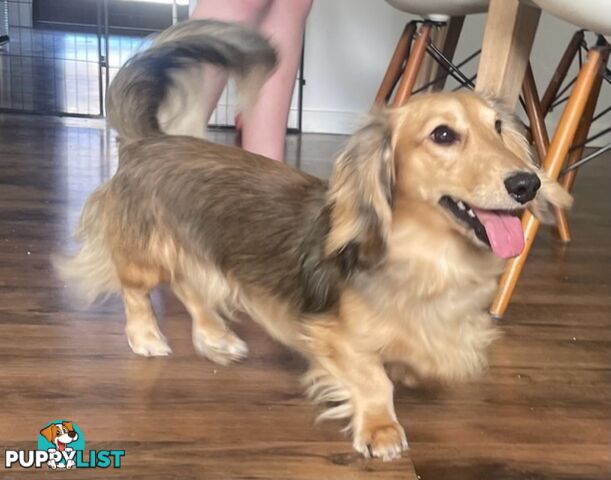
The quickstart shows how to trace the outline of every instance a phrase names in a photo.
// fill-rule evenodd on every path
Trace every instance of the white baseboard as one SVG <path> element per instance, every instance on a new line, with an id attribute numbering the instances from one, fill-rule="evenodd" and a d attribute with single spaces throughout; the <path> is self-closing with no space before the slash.
<path id="1" fill-rule="evenodd" d="M 365 112 L 332 111 L 313 110 L 303 109 L 302 126 L 303 132 L 312 133 L 343 134 L 351 134 L 358 128 L 359 120 Z"/>

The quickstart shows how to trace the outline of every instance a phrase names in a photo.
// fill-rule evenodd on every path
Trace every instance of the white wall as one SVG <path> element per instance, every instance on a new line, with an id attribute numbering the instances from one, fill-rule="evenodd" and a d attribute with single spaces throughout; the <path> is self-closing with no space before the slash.
<path id="1" fill-rule="evenodd" d="M 306 80 L 303 109 L 303 129 L 310 132 L 347 133 L 352 131 L 359 115 L 369 109 L 397 40 L 407 20 L 407 16 L 389 6 L 383 0 L 314 0 L 306 29 L 305 60 L 304 72 Z"/>
<path id="2" fill-rule="evenodd" d="M 304 105 L 303 128 L 307 132 L 351 133 L 360 116 L 369 109 L 400 33 L 410 17 L 389 6 L 382 0 L 315 0 L 307 25 L 306 42 Z M 531 58 L 540 93 L 544 90 L 568 42 L 576 27 L 543 13 Z M 467 17 L 454 60 L 460 61 L 481 46 L 486 16 L 482 14 Z M 611 104 L 611 88 L 607 85 L 602 91 L 598 109 Z M 609 126 L 611 119 L 611 113 L 593 126 L 593 132 Z M 476 73 L 477 59 L 467 66 L 468 73 Z M 559 109 L 550 115 L 551 124 L 558 118 Z"/>

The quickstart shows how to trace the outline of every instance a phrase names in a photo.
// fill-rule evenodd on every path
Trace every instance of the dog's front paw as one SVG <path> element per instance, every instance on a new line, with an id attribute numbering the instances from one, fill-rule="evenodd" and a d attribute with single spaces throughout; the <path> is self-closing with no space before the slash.
<path id="1" fill-rule="evenodd" d="M 367 458 L 372 457 L 380 458 L 384 461 L 388 461 L 399 458 L 402 452 L 408 449 L 408 444 L 404 430 L 398 422 L 369 428 L 365 427 L 355 434 L 353 445 L 357 451 Z"/>
<path id="2" fill-rule="evenodd" d="M 139 326 L 135 327 L 130 327 L 126 328 L 126 332 L 129 345 L 133 352 L 139 355 L 146 356 L 166 356 L 173 352 L 172 351 L 167 342 L 164 336 L 156 326 Z"/>
<path id="3" fill-rule="evenodd" d="M 193 344 L 198 353 L 219 364 L 226 365 L 241 360 L 247 356 L 248 352 L 248 348 L 245 342 L 241 340 L 238 336 L 229 330 L 221 338 L 209 338 L 203 330 L 197 329 L 193 331 Z"/>

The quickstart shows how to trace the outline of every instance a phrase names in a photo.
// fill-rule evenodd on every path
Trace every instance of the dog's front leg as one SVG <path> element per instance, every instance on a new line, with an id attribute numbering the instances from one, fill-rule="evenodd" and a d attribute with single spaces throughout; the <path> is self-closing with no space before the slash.
<path id="1" fill-rule="evenodd" d="M 393 385 L 387 375 L 379 355 L 374 352 L 357 352 L 345 334 L 337 334 L 328 324 L 310 329 L 309 336 L 310 344 L 315 357 L 315 370 L 323 369 L 326 373 L 313 376 L 325 385 L 319 390 L 323 393 L 317 397 L 321 401 L 332 400 L 338 390 L 345 389 L 349 396 L 348 401 L 352 410 L 351 428 L 353 435 L 353 447 L 366 457 L 372 456 L 390 460 L 400 457 L 402 451 L 406 450 L 408 446 L 404 430 L 397 420 L 393 402 Z M 310 389 L 316 391 L 318 385 L 314 384 Z M 325 390 L 332 393 L 325 399 Z"/>

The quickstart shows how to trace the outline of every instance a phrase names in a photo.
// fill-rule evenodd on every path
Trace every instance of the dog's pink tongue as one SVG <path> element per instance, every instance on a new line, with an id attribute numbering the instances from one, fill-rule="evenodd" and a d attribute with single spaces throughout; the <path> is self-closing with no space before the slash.
<path id="1" fill-rule="evenodd" d="M 475 209 L 474 209 L 479 220 L 485 228 L 492 250 L 498 256 L 505 259 L 517 256 L 521 253 L 524 247 L 524 234 L 522 228 L 520 219 L 510 214 L 499 213 L 488 210 Z"/>

